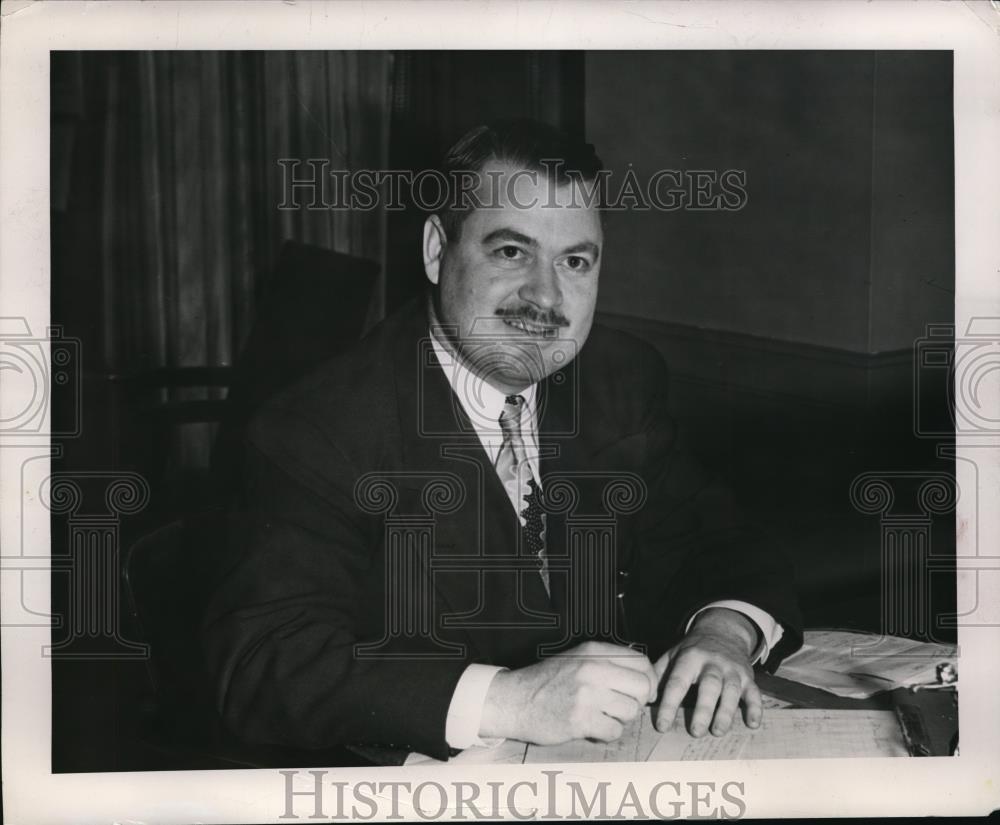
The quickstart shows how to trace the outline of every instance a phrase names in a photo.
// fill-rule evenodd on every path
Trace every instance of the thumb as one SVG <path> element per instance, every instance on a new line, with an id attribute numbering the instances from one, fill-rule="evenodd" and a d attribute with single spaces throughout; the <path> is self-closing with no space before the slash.
<path id="1" fill-rule="evenodd" d="M 669 668 L 676 651 L 676 648 L 671 648 L 662 655 L 655 663 L 653 667 L 656 677 L 657 687 L 664 677 Z"/>

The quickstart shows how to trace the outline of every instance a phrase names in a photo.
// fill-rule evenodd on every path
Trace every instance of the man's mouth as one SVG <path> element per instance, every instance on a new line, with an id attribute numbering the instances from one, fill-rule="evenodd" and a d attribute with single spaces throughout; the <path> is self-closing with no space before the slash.
<path id="1" fill-rule="evenodd" d="M 513 317 L 506 317 L 502 319 L 504 324 L 510 327 L 529 335 L 545 337 L 558 337 L 558 327 L 538 324 L 533 323 L 521 318 Z"/>

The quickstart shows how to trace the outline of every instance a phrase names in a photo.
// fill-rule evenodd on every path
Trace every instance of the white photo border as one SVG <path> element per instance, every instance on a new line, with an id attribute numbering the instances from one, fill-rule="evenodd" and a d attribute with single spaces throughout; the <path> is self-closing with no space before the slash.
<path id="1" fill-rule="evenodd" d="M 973 317 L 1000 318 L 1000 15 L 992 3 L 786 0 L 779 2 L 599 2 L 542 0 L 534 3 L 462 2 L 231 2 L 227 0 L 3 3 L 0 56 L 0 315 L 24 317 L 34 332 L 49 326 L 49 50 L 174 49 L 684 49 L 942 49 L 954 51 L 956 226 L 956 336 L 961 336 Z M 877 815 L 984 814 L 1000 806 L 1000 629 L 1000 612 L 982 626 L 961 626 L 961 756 L 956 758 L 812 760 L 700 763 L 330 769 L 327 779 L 397 781 L 546 783 L 542 770 L 559 769 L 587 784 L 606 779 L 621 787 L 631 781 L 643 800 L 656 782 L 742 782 L 747 817 Z M 51 660 L 41 657 L 49 627 L 8 627 L 21 577 L 4 576 L 2 610 L 2 748 L 5 814 L 9 822 L 283 822 L 286 779 L 276 770 L 51 774 Z M 1000 508 L 988 506 L 1000 489 L 1000 438 L 966 441 L 958 437 L 958 456 L 977 465 L 980 482 L 978 514 L 961 498 L 956 515 L 959 525 L 978 515 L 977 530 L 959 530 L 959 605 L 1000 606 L 1000 558 L 990 558 L 986 548 L 1000 548 Z M 0 532 L 4 556 L 16 555 L 22 534 L 36 547 L 49 547 L 48 510 L 14 496 L 25 457 L 48 454 L 44 440 L 31 444 L 2 444 L 0 458 Z M 1000 410 L 1000 382 L 994 374 L 984 387 Z M 0 420 L 20 402 L 0 394 Z M 37 606 L 48 608 L 48 586 L 39 586 Z M 379 819 L 389 815 L 388 797 L 380 796 Z M 416 817 L 404 805 L 400 816 Z"/>

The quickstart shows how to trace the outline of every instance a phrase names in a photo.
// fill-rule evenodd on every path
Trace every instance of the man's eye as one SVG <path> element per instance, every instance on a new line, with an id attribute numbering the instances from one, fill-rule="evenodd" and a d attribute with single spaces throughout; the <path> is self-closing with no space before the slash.
<path id="1" fill-rule="evenodd" d="M 580 256 L 568 256 L 565 260 L 566 266 L 572 270 L 583 271 L 589 268 L 589 262 L 587 259 Z"/>
<path id="2" fill-rule="evenodd" d="M 516 260 L 523 256 L 523 252 L 519 247 L 507 245 L 500 248 L 498 252 L 500 256 L 507 260 Z"/>

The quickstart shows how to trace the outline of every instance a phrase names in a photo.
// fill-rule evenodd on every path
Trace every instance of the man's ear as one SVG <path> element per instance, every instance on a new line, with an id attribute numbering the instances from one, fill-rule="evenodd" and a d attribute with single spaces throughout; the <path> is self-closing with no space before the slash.
<path id="1" fill-rule="evenodd" d="M 447 244 L 447 239 L 443 225 L 437 215 L 431 215 L 425 220 L 423 238 L 423 258 L 426 277 L 433 285 L 438 285 L 440 274 L 441 260 Z"/>

